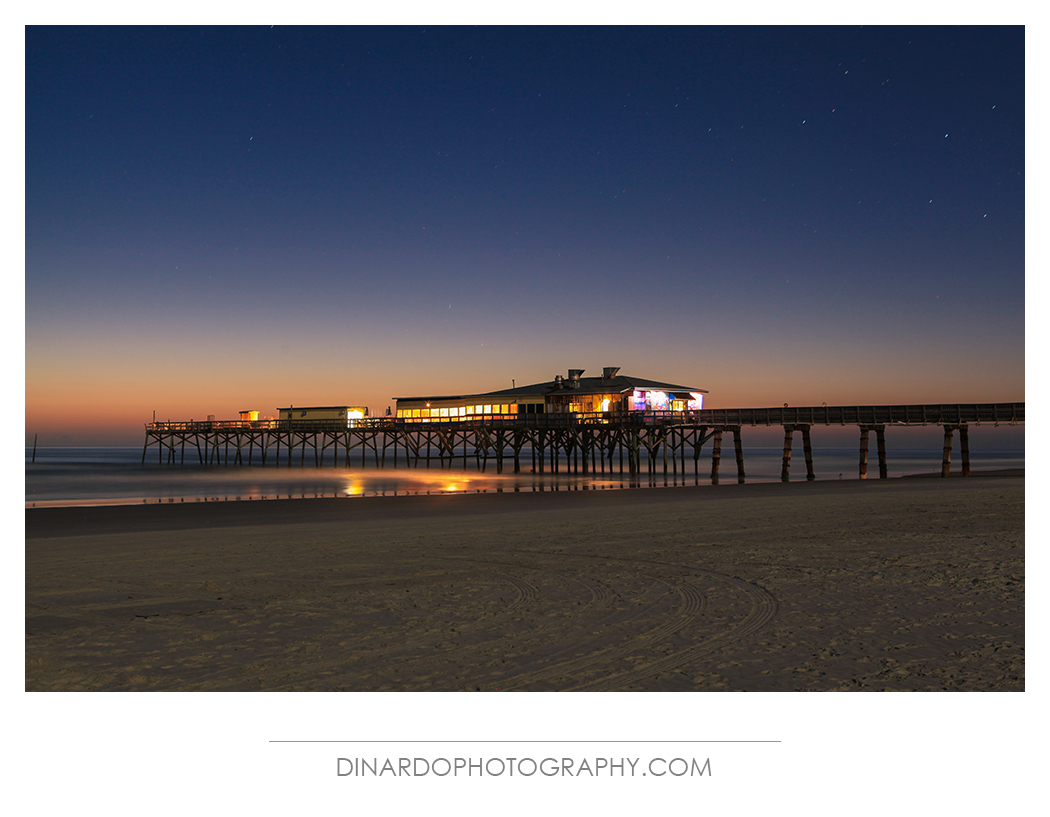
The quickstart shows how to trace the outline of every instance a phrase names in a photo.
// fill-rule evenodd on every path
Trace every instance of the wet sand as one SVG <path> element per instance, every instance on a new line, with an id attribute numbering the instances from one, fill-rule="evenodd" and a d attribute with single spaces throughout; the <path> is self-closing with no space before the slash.
<path id="1" fill-rule="evenodd" d="M 573 492 L 356 498 L 26 510 L 26 690 L 1024 690 L 1024 476 L 1014 472 L 957 477 Z"/>

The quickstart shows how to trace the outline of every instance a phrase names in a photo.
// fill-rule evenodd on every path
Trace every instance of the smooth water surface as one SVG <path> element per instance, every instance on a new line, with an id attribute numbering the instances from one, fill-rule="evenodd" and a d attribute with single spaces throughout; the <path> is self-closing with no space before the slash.
<path id="1" fill-rule="evenodd" d="M 504 473 L 496 474 L 494 461 L 490 460 L 485 471 L 474 468 L 441 468 L 436 461 L 428 468 L 346 468 L 290 465 L 242 466 L 161 465 L 141 462 L 141 448 L 39 448 L 33 463 L 31 449 L 26 450 L 25 507 L 225 501 L 250 501 L 283 498 L 347 497 L 528 491 L 603 490 L 712 484 L 710 452 L 704 451 L 694 471 L 694 461 L 668 463 L 666 475 L 662 459 L 657 459 L 651 472 L 643 459 L 641 473 L 634 482 L 616 459 L 609 470 L 587 474 L 566 472 L 564 461 L 558 474 L 531 472 L 531 459 L 522 457 L 522 474 L 511 473 L 511 462 L 506 460 Z M 812 450 L 816 480 L 858 479 L 858 451 L 845 448 L 819 448 Z M 940 472 L 942 450 L 932 448 L 887 450 L 889 477 Z M 746 482 L 775 482 L 781 480 L 782 450 L 773 448 L 744 448 Z M 971 451 L 972 470 L 993 470 L 1024 467 L 1024 451 Z M 731 449 L 722 453 L 719 477 L 722 484 L 737 482 L 736 460 Z M 806 466 L 800 451 L 792 453 L 790 481 L 806 480 Z M 869 452 L 868 479 L 879 478 L 877 456 Z M 961 469 L 956 450 L 952 464 L 953 474 Z"/>

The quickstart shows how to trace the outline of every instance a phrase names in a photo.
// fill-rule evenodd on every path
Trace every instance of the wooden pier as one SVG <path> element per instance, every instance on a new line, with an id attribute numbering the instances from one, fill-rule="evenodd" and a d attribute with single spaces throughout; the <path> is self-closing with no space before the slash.
<path id="1" fill-rule="evenodd" d="M 524 465 L 535 473 L 603 473 L 617 471 L 638 477 L 644 464 L 649 474 L 699 472 L 702 447 L 712 441 L 710 479 L 718 483 L 723 434 L 733 434 L 738 483 L 745 480 L 742 427 L 782 426 L 785 431 L 781 479 L 788 482 L 795 431 L 801 434 L 808 481 L 814 479 L 811 436 L 813 426 L 857 426 L 860 433 L 859 478 L 866 479 L 869 434 L 875 431 L 880 479 L 887 477 L 885 438 L 886 428 L 935 425 L 944 428 L 942 476 L 949 475 L 954 432 L 959 431 L 963 476 L 969 475 L 968 426 L 1023 424 L 1023 403 L 713 409 L 690 412 L 643 412 L 525 415 L 516 418 L 409 421 L 387 417 L 344 421 L 249 420 L 193 422 L 155 422 L 146 424 L 142 462 L 155 446 L 159 463 L 184 464 L 187 452 L 201 465 L 303 465 L 343 467 L 475 467 L 503 472 L 508 465 L 518 474 Z"/>

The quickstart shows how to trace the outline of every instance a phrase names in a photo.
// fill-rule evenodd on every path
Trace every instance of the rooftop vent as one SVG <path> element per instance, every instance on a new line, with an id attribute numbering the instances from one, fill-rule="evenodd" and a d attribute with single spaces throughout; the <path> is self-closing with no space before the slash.
<path id="1" fill-rule="evenodd" d="M 579 379 L 585 370 L 579 369 L 568 369 L 568 379 L 570 388 L 579 389 L 581 384 Z"/>
<path id="2" fill-rule="evenodd" d="M 603 367 L 603 379 L 610 380 L 616 376 L 620 369 L 620 367 Z"/>

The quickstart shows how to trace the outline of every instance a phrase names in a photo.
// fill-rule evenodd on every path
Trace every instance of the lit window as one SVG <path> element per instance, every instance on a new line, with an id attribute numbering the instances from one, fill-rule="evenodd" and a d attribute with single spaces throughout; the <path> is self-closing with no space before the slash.
<path id="1" fill-rule="evenodd" d="M 651 391 L 647 393 L 649 409 L 663 411 L 668 410 L 669 406 L 668 401 L 668 396 L 666 393 L 659 391 Z"/>

